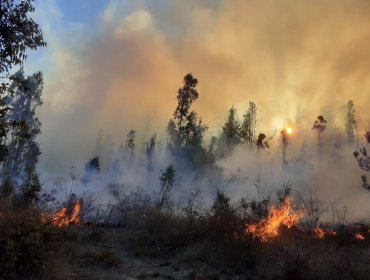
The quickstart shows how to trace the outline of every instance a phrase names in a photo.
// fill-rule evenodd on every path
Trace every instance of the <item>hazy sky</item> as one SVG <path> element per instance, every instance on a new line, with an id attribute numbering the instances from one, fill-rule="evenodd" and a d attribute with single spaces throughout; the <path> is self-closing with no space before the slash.
<path id="1" fill-rule="evenodd" d="M 27 72 L 42 70 L 45 75 L 44 104 L 39 112 L 43 125 L 40 139 L 43 152 L 40 167 L 51 172 L 59 169 L 68 170 L 69 166 L 79 161 L 84 161 L 93 155 L 96 136 L 100 128 L 116 143 L 122 142 L 130 128 L 138 130 L 138 137 L 144 139 L 154 132 L 163 135 L 166 125 L 176 106 L 176 95 L 185 74 L 191 72 L 198 78 L 200 97 L 194 108 L 210 128 L 207 136 L 216 135 L 228 109 L 233 105 L 243 114 L 251 100 L 257 104 L 261 130 L 268 134 L 275 129 L 281 129 L 285 121 L 294 126 L 297 133 L 310 130 L 314 119 L 320 114 L 324 114 L 332 126 L 342 129 L 344 125 L 344 106 L 349 99 L 353 99 L 359 119 L 359 132 L 370 128 L 370 1 L 366 0 L 232 0 L 227 1 L 163 0 L 140 1 L 128 0 L 38 0 L 35 18 L 42 28 L 49 47 L 31 54 L 26 65 Z"/>

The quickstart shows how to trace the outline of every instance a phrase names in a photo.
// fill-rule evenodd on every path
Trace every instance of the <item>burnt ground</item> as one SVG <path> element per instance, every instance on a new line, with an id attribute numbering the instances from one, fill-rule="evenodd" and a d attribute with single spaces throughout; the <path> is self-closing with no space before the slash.
<path id="1" fill-rule="evenodd" d="M 121 228 L 97 228 L 77 226 L 66 230 L 68 240 L 60 253 L 56 254 L 52 261 L 51 266 L 46 274 L 45 278 L 50 279 L 62 280 L 71 279 L 126 279 L 130 280 L 139 279 L 203 279 L 203 277 L 197 276 L 193 269 L 172 259 L 168 258 L 148 256 L 137 256 L 129 248 L 130 239 L 133 233 Z M 215 270 L 212 274 L 217 275 L 216 279 L 222 279 L 221 274 Z"/>

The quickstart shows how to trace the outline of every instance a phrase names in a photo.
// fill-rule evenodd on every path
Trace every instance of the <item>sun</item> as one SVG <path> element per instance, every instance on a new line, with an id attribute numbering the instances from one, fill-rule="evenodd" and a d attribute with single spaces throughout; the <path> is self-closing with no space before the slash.
<path id="1" fill-rule="evenodd" d="M 291 127 L 287 127 L 286 130 L 287 134 L 289 134 L 289 135 L 293 133 L 293 129 Z"/>

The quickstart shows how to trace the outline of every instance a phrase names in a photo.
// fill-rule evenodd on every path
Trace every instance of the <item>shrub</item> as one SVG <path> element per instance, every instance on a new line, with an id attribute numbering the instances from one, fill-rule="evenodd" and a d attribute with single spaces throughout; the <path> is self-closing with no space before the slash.
<path id="1" fill-rule="evenodd" d="M 15 210 L 10 207 L 10 202 L 2 199 L 0 209 L 0 279 L 28 279 L 40 275 L 48 263 L 48 258 L 50 253 L 58 249 L 58 241 L 63 240 L 59 230 L 43 223 L 40 214 L 31 208 L 25 209 L 17 209 Z"/>

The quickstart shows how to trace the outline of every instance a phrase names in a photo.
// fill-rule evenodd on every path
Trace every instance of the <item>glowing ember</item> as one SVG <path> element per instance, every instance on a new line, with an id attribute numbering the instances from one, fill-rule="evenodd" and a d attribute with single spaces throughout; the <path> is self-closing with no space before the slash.
<path id="1" fill-rule="evenodd" d="M 323 229 L 319 228 L 315 228 L 314 231 L 315 236 L 320 239 L 323 239 L 325 236 L 325 231 Z"/>
<path id="2" fill-rule="evenodd" d="M 317 227 L 319 228 L 315 228 L 313 232 L 315 237 L 316 237 L 320 239 L 322 239 L 326 237 L 327 236 L 336 236 L 337 233 L 333 229 L 325 230 L 321 228 Z"/>
<path id="3" fill-rule="evenodd" d="M 74 205 L 72 213 L 68 216 L 67 214 L 67 210 L 65 207 L 55 214 L 53 219 L 52 220 L 52 224 L 59 227 L 66 226 L 70 224 L 79 224 L 81 221 L 79 215 L 80 210 L 81 206 L 80 201 L 76 201 L 78 202 Z"/>
<path id="4" fill-rule="evenodd" d="M 291 127 L 287 127 L 286 130 L 287 134 L 289 134 L 289 135 L 293 133 L 293 129 Z"/>
<path id="5" fill-rule="evenodd" d="M 272 206 L 269 212 L 268 218 L 262 220 L 257 224 L 251 224 L 246 226 L 245 233 L 260 241 L 265 242 L 277 236 L 278 236 L 279 228 L 283 225 L 289 228 L 297 224 L 297 223 L 303 214 L 299 211 L 295 212 L 292 208 L 293 202 L 291 198 L 287 197 L 284 202 L 279 208 L 275 208 L 275 206 Z"/>
<path id="6" fill-rule="evenodd" d="M 364 240 L 365 239 L 363 235 L 364 234 L 358 233 L 356 234 L 355 235 L 355 239 L 358 240 Z"/>

